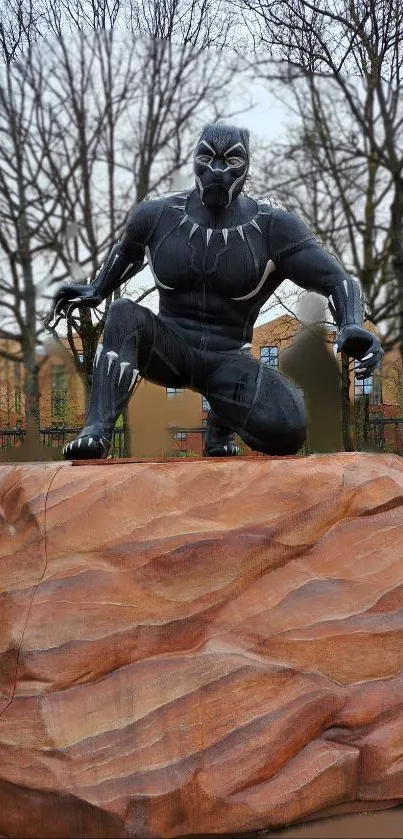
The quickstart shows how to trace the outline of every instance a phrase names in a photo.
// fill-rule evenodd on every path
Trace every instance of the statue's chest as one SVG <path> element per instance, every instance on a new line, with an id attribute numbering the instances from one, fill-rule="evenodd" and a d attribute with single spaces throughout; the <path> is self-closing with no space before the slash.
<path id="1" fill-rule="evenodd" d="M 148 254 L 157 284 L 172 291 L 194 290 L 211 288 L 220 295 L 232 298 L 247 295 L 255 289 L 264 273 L 267 262 L 270 256 L 265 238 L 257 223 L 248 222 L 235 228 L 219 230 L 202 227 L 185 218 L 182 223 L 153 237 Z"/>

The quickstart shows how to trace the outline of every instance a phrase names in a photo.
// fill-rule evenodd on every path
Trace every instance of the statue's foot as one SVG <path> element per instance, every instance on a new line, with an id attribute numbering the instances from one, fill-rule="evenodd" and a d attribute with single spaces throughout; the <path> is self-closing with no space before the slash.
<path id="1" fill-rule="evenodd" d="M 70 460 L 105 459 L 108 454 L 110 443 L 106 438 L 95 434 L 82 434 L 75 440 L 67 444 L 63 449 L 63 455 L 65 459 Z"/>
<path id="2" fill-rule="evenodd" d="M 234 456 L 238 455 L 240 450 L 239 447 L 231 443 L 227 444 L 223 444 L 219 443 L 205 448 L 204 455 L 208 457 L 225 457 Z"/>

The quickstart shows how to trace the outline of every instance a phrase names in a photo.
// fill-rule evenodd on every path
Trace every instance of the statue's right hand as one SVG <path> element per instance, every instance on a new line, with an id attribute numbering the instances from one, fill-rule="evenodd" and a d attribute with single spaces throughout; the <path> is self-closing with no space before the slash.
<path id="1" fill-rule="evenodd" d="M 77 306 L 94 307 L 98 306 L 103 300 L 95 288 L 92 284 L 63 284 L 56 293 L 53 299 L 53 317 L 56 319 L 58 315 L 66 318 Z"/>

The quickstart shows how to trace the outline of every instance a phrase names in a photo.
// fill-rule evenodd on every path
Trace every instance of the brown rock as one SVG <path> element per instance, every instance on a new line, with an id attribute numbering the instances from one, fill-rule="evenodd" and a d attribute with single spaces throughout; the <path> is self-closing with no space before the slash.
<path id="1" fill-rule="evenodd" d="M 337 454 L 297 458 L 263 458 L 162 462 L 9 464 L 0 466 L 1 549 L 0 746 L 0 834 L 12 837 L 137 837 L 159 839 L 167 837 L 248 834 L 329 815 L 381 809 L 403 801 L 403 461 L 395 455 Z"/>

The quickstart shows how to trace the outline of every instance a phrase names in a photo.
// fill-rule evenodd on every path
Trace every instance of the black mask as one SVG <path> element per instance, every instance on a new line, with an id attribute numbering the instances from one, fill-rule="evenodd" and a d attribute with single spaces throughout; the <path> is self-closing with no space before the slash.
<path id="1" fill-rule="evenodd" d="M 197 187 L 202 203 L 210 210 L 222 210 L 230 205 L 234 198 L 240 194 L 245 182 L 249 166 L 249 133 L 247 129 L 242 129 L 232 126 L 213 124 L 205 127 L 196 147 L 194 157 L 194 169 Z"/>

